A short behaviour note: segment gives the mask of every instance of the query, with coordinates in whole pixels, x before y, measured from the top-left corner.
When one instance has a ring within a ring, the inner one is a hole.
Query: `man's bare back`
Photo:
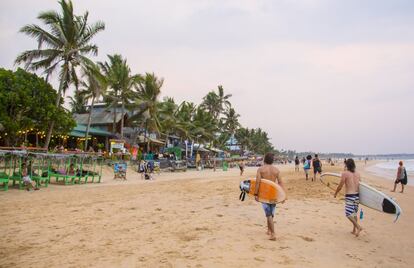
[[[342,173],[342,180],[345,185],[345,188],[346,194],[351,194],[358,193],[359,191],[360,174],[357,172],[351,173],[353,172],[348,171],[346,171]]]
[[[256,179],[258,180],[262,179],[266,179],[274,182],[280,184],[280,181],[279,176],[280,172],[277,168],[272,165],[267,165],[265,164],[264,166],[260,167],[257,171]]]

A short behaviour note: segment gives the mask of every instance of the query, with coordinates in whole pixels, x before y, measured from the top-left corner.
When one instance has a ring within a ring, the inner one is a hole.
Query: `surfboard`
[[[402,214],[402,210],[398,204],[390,197],[380,191],[369,185],[363,182],[360,182],[359,191],[360,200],[360,204],[370,208],[384,213],[397,215],[395,221]],[[328,173],[322,173],[320,178],[321,182],[335,191],[341,180],[341,174],[335,173]]]
[[[269,180],[263,179],[260,182],[258,196],[259,202],[270,203],[280,203],[286,199],[286,195],[282,187],[275,183]],[[256,186],[256,178],[252,178],[243,181],[240,183],[240,187],[241,193],[240,198],[243,202],[245,193],[253,197],[255,192]]]

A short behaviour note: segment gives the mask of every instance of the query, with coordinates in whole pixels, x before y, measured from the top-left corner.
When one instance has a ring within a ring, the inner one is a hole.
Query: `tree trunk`
[[[117,102],[116,102],[113,108],[114,112],[113,125],[113,132],[115,135],[116,131],[116,116],[117,110],[116,108]]]
[[[93,110],[94,104],[95,96],[93,96],[92,99],[90,110],[88,118],[88,122],[86,130],[85,139],[85,143],[84,150],[87,151],[88,147],[88,138],[91,121],[91,118]]]
[[[125,138],[124,137],[123,135],[124,119],[124,112],[125,106],[124,101],[122,98],[121,114],[121,131],[120,129],[121,139]]]
[[[52,134],[55,122],[53,119],[50,124],[48,132],[46,138],[45,142],[44,149],[48,149]],[[63,82],[66,76],[64,76],[66,75],[62,76],[59,86],[58,93],[56,100],[55,106],[58,107],[59,107],[61,98],[61,96],[63,88]]]

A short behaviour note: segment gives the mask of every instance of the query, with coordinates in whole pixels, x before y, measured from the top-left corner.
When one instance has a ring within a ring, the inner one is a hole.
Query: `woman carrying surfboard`
[[[257,170],[256,179],[256,185],[254,194],[255,200],[259,202],[259,198],[260,180],[269,180],[281,186],[284,191],[285,189],[282,180],[280,176],[280,172],[277,168],[273,166],[274,156],[272,153],[267,153],[264,158],[264,165]],[[267,222],[267,226],[268,228],[267,233],[270,237],[268,238],[271,240],[276,240],[274,226],[274,221],[273,221],[276,205],[275,203],[262,203],[263,208],[266,216]]]
[[[359,190],[360,174],[356,170],[356,166],[354,161],[351,157],[345,161],[347,170],[342,173],[341,180],[338,186],[334,195],[335,198],[345,184],[345,214],[348,219],[352,222],[353,226],[353,230],[351,233],[358,237],[360,232],[362,231],[362,227],[358,223],[357,214],[358,216],[359,200]]]

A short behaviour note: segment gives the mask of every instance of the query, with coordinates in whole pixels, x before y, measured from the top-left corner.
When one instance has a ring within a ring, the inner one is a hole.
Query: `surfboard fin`
[[[394,223],[397,221],[400,215],[400,213],[398,213],[397,212],[396,217],[394,221]]]
[[[246,192],[244,191],[242,191],[239,197],[239,200],[244,201],[245,200]]]

